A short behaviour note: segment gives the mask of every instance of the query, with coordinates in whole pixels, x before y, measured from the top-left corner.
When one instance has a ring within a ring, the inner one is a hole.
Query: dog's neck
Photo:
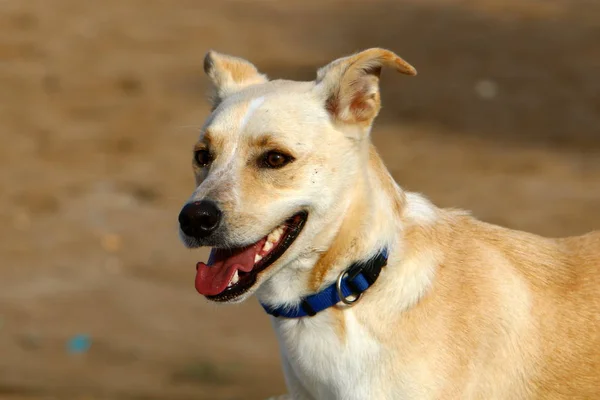
[[[365,163],[369,167],[359,171],[352,183],[353,188],[340,223],[322,234],[327,236],[325,241],[329,244],[323,252],[318,249],[297,262],[294,269],[285,269],[264,284],[257,294],[262,303],[274,306],[298,303],[302,297],[316,292],[335,281],[338,275],[354,262],[366,259],[375,255],[383,248],[387,248],[391,253],[398,246],[401,229],[401,214],[404,208],[405,196],[387,170],[372,144],[368,143],[364,151]]]
[[[400,229],[399,220],[404,201],[404,194],[394,181],[373,146],[369,144],[368,152],[365,156],[368,168],[361,171],[353,183],[354,189],[343,219],[328,249],[320,255],[310,274],[309,286],[312,291],[316,291],[325,284],[330,283],[346,268],[352,263],[372,257],[384,248],[393,249]]]

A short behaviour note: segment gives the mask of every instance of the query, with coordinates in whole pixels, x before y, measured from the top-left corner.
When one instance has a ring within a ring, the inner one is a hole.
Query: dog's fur
[[[408,75],[416,75],[415,69],[391,51],[374,48],[335,61],[320,69],[314,82],[270,81],[248,61],[210,51],[205,58],[205,70],[216,88],[213,111],[203,127],[197,148],[210,147],[215,156],[210,168],[195,167],[197,187],[190,200],[212,199],[223,209],[224,224],[211,245],[224,247],[254,243],[299,209],[307,210],[310,214],[302,233],[278,261],[260,274],[255,287],[234,301],[242,301],[255,292],[261,302],[272,305],[296,305],[300,298],[331,284],[353,261],[365,259],[386,246],[390,252],[389,261],[374,286],[352,307],[337,305],[314,316],[296,319],[272,318],[280,344],[289,399],[600,399],[600,232],[563,239],[549,239],[480,222],[465,212],[437,208],[419,194],[405,192],[394,182],[369,139],[370,129],[380,107],[379,71],[386,66]],[[276,171],[256,168],[256,156],[274,148],[293,155],[296,161]],[[182,234],[185,243],[192,247],[204,244]]]

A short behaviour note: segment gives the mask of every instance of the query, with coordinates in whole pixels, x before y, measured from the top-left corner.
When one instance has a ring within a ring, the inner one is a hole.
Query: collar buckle
[[[344,296],[341,285],[343,280],[345,276],[350,274],[349,269],[348,269],[341,272],[337,279],[336,284],[336,290],[339,298],[344,304],[348,305],[352,305],[358,301],[362,296],[362,292],[356,291],[348,296]],[[350,276],[348,282],[350,285],[351,281]],[[354,296],[351,300],[350,296]],[[354,277],[357,275],[355,273]]]

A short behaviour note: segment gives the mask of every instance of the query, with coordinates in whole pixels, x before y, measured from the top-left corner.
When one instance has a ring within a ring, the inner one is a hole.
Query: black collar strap
[[[347,269],[340,274],[336,282],[317,293],[303,298],[299,305],[295,307],[279,306],[272,307],[261,303],[267,313],[276,317],[292,318],[296,318],[315,315],[319,312],[335,305],[341,301],[347,304],[351,304],[358,300],[362,294],[364,292],[375,283],[382,269],[387,263],[388,254],[387,249],[383,249],[377,256],[366,261],[355,262]]]

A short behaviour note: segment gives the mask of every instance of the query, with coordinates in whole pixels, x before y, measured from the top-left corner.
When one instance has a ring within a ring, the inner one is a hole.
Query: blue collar
[[[271,306],[260,303],[267,313],[276,317],[292,318],[296,318],[315,315],[319,312],[324,310],[337,304],[341,301],[349,305],[357,301],[360,297],[368,288],[374,284],[378,277],[382,268],[387,264],[388,253],[387,249],[383,249],[374,257],[366,261],[355,262],[347,269],[340,274],[336,282],[319,292],[302,299],[299,305],[295,307],[283,306]],[[349,299],[352,295],[353,299]]]

